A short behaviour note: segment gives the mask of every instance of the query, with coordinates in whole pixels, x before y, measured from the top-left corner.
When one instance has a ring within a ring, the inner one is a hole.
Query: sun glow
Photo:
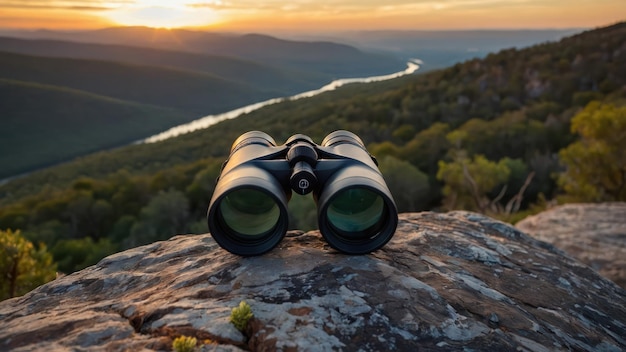
[[[19,28],[74,29],[98,28],[114,26],[145,26],[161,28],[192,27],[206,29],[218,27],[222,30],[256,31],[275,30],[292,32],[377,29],[486,29],[579,28],[600,26],[625,20],[626,0],[512,0],[508,1],[492,0],[422,0],[418,1],[400,0],[375,1],[371,0],[269,0],[265,1],[251,0],[0,0],[0,28],[13,29]]]
[[[119,25],[132,26],[144,26],[160,28],[167,28],[194,27],[215,25],[219,19],[216,11],[208,7],[202,7],[192,6],[193,2],[185,1],[155,0],[138,0],[130,4],[122,6],[107,12],[106,17],[112,21]]]

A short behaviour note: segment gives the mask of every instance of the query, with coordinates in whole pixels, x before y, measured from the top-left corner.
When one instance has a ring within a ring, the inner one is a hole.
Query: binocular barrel
[[[348,131],[336,131],[326,136],[321,145],[316,145],[308,136],[298,135],[291,136],[284,145],[278,146],[270,136],[262,132],[252,131],[242,135],[233,144],[230,155],[224,164],[209,206],[207,216],[210,232],[217,243],[230,252],[244,256],[260,255],[274,248],[284,237],[288,228],[288,217],[287,204],[292,191],[302,195],[312,192],[318,208],[318,223],[321,234],[331,247],[348,254],[365,254],[380,248],[390,240],[394,233],[398,222],[397,211],[393,198],[373,158],[368,152],[360,138]]]

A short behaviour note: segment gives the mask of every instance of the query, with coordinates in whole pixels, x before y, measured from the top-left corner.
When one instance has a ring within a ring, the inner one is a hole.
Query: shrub
[[[190,352],[194,351],[197,343],[197,339],[195,337],[181,336],[175,339],[174,340],[172,346],[175,352]]]
[[[241,331],[244,331],[250,319],[254,317],[250,307],[245,301],[241,301],[238,307],[233,308],[231,312],[230,320],[237,329]]]

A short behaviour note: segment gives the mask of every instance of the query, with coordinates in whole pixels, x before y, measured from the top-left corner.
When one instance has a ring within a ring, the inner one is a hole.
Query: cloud
[[[64,10],[93,11],[98,11],[111,10],[117,5],[134,3],[134,0],[68,0],[64,1],[54,0],[9,0],[0,2],[0,8],[27,9],[55,10],[59,9]]]
[[[360,13],[368,13],[378,8],[381,2],[380,0],[327,0],[323,1],[315,0],[293,0],[289,1],[277,0],[262,1],[254,0],[191,0],[186,3],[186,6],[194,8],[206,8],[216,11],[243,13],[252,14],[296,14],[324,16],[330,14],[341,14],[352,15]],[[410,0],[400,0],[393,3],[410,3]]]
[[[505,1],[497,0],[399,0],[390,1],[370,0],[292,0],[288,2],[281,0],[270,0],[266,1],[250,0],[191,0],[186,2],[186,6],[194,8],[208,8],[214,10],[244,10],[248,12],[267,11],[299,11],[305,13],[309,13],[325,11],[331,13],[343,13],[350,14],[355,12],[368,12],[380,10],[392,10],[405,11],[431,9],[446,9],[450,8],[463,9],[502,8],[524,6],[545,6],[552,3],[561,4],[560,1],[547,2],[543,0],[509,0]],[[574,2],[580,2],[586,0],[574,0]]]
[[[261,3],[252,1],[251,2],[245,1],[237,1],[211,0],[213,1],[190,2],[185,5],[192,8],[206,8],[214,10],[272,10],[278,8],[278,5],[274,4],[270,1]]]

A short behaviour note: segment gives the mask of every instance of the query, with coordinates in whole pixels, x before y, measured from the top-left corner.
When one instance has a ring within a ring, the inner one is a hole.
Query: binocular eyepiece
[[[373,157],[369,154],[360,138],[351,132],[340,130],[329,134],[318,146],[307,136],[300,134],[292,135],[284,145],[277,146],[273,138],[264,132],[252,131],[241,135],[233,144],[228,158],[224,163],[208,209],[207,218],[211,235],[220,246],[233,253],[244,256],[260,255],[274,248],[284,237],[288,229],[288,217],[287,204],[292,191],[302,195],[312,192],[317,205],[319,231],[331,247],[348,254],[365,254],[380,248],[391,239],[397,226],[398,218],[396,205]]]

